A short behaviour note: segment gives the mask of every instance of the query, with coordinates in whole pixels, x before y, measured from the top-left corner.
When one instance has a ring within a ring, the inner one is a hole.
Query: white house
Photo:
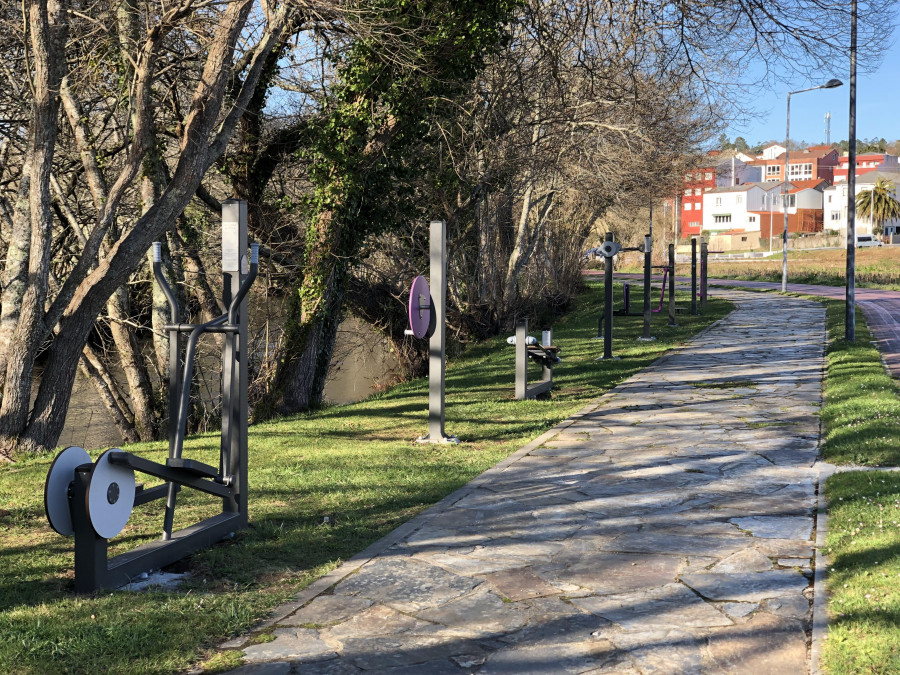
[[[824,189],[824,225],[826,229],[839,231],[842,235],[846,237],[848,197],[848,183],[844,181]],[[872,171],[856,177],[856,196],[866,190],[871,190],[880,177],[893,182],[895,186],[900,187],[900,172],[892,172]],[[856,227],[856,235],[871,234],[873,225],[869,220],[857,216]],[[900,230],[900,220],[893,220],[884,223],[885,234],[893,234]]]
[[[786,151],[785,147],[778,144],[773,144],[763,149],[760,159],[773,160],[777,158],[782,155]]]
[[[737,230],[742,231],[759,231],[760,227],[759,219],[754,211],[764,211],[775,207],[774,198],[769,194],[780,194],[777,184],[754,182],[735,186],[715,188],[703,195],[703,219],[702,228],[704,232],[714,233]]]

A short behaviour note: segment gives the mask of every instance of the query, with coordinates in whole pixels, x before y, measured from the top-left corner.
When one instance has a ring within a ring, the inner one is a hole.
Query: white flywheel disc
[[[69,486],[74,479],[75,470],[79,465],[92,463],[90,457],[82,447],[70,446],[61,451],[54,460],[48,472],[45,484],[44,504],[47,518],[52,528],[58,533],[64,536],[72,536],[74,532],[68,496]]]
[[[109,540],[123,530],[129,519],[133,508],[136,489],[134,471],[130,467],[109,463],[109,452],[122,452],[114,448],[103,453],[97,460],[92,470],[87,495],[87,511],[92,526],[97,535]]]

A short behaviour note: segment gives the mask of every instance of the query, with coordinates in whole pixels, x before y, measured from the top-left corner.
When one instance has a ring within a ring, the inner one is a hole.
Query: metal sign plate
[[[72,536],[74,532],[68,495],[69,486],[74,478],[75,470],[79,465],[92,463],[90,457],[82,447],[70,446],[61,451],[54,460],[48,472],[45,484],[44,504],[47,518],[52,528],[58,533],[64,536]]]
[[[427,280],[422,276],[416,276],[412,284],[410,294],[408,315],[410,328],[415,336],[421,339],[429,333],[429,328],[432,323],[433,308],[431,304],[430,289]]]
[[[129,520],[134,505],[135,491],[135,482],[134,471],[129,467],[109,463],[109,452],[122,452],[115,448],[106,451],[98,458],[92,470],[87,495],[87,510],[92,527],[99,537],[109,539],[120,533]]]

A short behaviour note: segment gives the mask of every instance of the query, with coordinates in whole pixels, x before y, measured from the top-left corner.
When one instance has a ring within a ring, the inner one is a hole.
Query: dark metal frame
[[[170,305],[171,323],[165,326],[169,337],[169,457],[164,465],[124,451],[109,452],[109,461],[161,479],[166,483],[149,489],[138,488],[133,504],[138,505],[161,499],[166,499],[162,538],[110,559],[107,540],[97,535],[91,526],[86,497],[90,481],[92,464],[77,467],[70,492],[70,500],[75,539],[75,592],[91,592],[100,588],[115,588],[127,583],[140,573],[160,568],[204,548],[247,526],[247,438],[248,416],[247,388],[248,376],[247,293],[258,272],[258,246],[254,244],[247,265],[247,204],[240,199],[223,202],[222,221],[223,261],[223,300],[228,312],[210,321],[197,325],[179,323],[180,311],[177,300],[162,271],[160,243],[154,243],[153,272]],[[223,409],[219,468],[182,457],[189,408],[190,388],[197,342],[203,333],[220,333],[224,336],[222,385]],[[222,513],[175,532],[172,532],[177,495],[183,486],[222,498]],[[181,357],[181,333],[189,333],[183,364]]]

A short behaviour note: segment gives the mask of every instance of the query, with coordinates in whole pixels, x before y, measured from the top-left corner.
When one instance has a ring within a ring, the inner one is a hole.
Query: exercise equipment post
[[[700,292],[700,309],[701,313],[705,312],[707,303],[708,291],[707,293],[708,269],[708,243],[704,240],[701,244],[701,257]]]
[[[246,296],[258,272],[258,244],[254,244],[247,258],[247,202],[230,200],[223,203],[222,230],[223,303],[229,309],[219,317],[198,325],[180,323],[180,307],[162,272],[161,243],[153,243],[153,272],[170,305],[171,323],[164,328],[170,336],[169,391],[169,455],[164,465],[115,448],[104,452],[93,464],[84,449],[70,446],[61,452],[50,467],[45,487],[45,509],[51,525],[59,534],[75,536],[75,591],[81,593],[122,586],[139,574],[164,567],[247,526],[247,437],[248,415],[247,391],[248,373],[247,307]],[[198,339],[204,333],[223,334],[222,424],[219,468],[181,457],[187,428],[194,360]],[[125,527],[134,506],[165,498],[162,538],[108,559],[108,541]],[[185,486],[222,499],[222,512],[174,533],[172,529],[177,493]],[[166,482],[148,489],[135,483],[135,470]],[[183,363],[180,351],[180,333],[189,334]]]
[[[668,325],[673,327],[677,326],[676,320],[675,297],[675,244],[669,244],[668,251],[669,278],[668,321]]]
[[[697,242],[696,238],[692,238],[691,241],[691,315],[698,315],[697,304]]]
[[[557,356],[559,349],[552,344],[552,329],[542,331],[542,336],[540,344],[528,344],[528,322],[527,317],[516,321],[515,348],[515,400],[523,400],[527,398],[534,398],[552,390],[553,373],[551,368],[561,359]],[[532,385],[528,385],[528,359],[536,360],[541,365],[541,379]]]
[[[651,305],[652,259],[652,239],[650,234],[646,234],[644,240],[644,285],[643,294],[644,298],[643,317],[643,331],[642,335],[639,339],[643,341],[650,341],[656,339],[651,336],[651,325],[652,309]],[[663,285],[663,293],[666,289]]]
[[[446,221],[433,219],[430,223],[430,310],[433,327],[429,340],[429,417],[428,434],[419,438],[417,442],[430,443],[459,443],[458,437],[445,433],[445,375],[446,353],[446,275],[447,265],[446,242]]]

